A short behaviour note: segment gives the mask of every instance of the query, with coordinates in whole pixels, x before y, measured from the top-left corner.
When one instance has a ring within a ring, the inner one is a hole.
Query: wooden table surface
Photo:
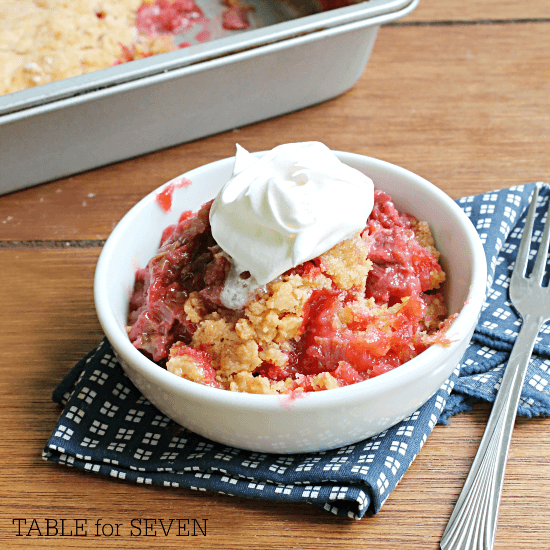
[[[246,548],[437,549],[443,531],[471,463],[489,413],[489,406],[477,406],[473,412],[457,416],[449,426],[437,426],[414,463],[378,515],[357,521],[339,518],[308,505],[284,505],[200,492],[130,484],[42,461],[41,452],[61,410],[50,400],[51,392],[77,360],[103,338],[93,305],[92,288],[93,272],[102,244],[119,219],[141,197],[178,174],[211,161],[233,155],[236,141],[251,150],[265,150],[283,142],[321,140],[332,148],[369,155],[401,165],[427,178],[453,197],[550,178],[550,5],[549,1],[482,0],[465,2],[422,0],[419,7],[407,17],[381,28],[366,70],[354,87],[333,100],[304,110],[96,170],[0,197],[0,290],[2,298],[0,345],[2,351],[0,387],[0,548],[182,548],[180,538],[120,537],[115,542],[107,537],[32,537],[18,537],[13,519],[77,518],[129,525],[133,518],[207,518],[207,535],[185,539],[187,547],[222,549]],[[546,525],[550,507],[550,419],[517,420],[509,458],[495,549],[527,548],[537,550],[550,549],[550,531]]]

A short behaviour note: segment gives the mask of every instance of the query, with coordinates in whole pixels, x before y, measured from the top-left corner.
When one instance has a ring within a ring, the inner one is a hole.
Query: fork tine
[[[526,270],[529,254],[533,230],[534,222],[536,214],[536,207],[538,196],[538,186],[535,186],[531,199],[531,201],[517,255],[516,260],[512,274],[512,278],[524,276]]]
[[[546,220],[541,240],[532,274],[533,278],[540,284],[541,284],[545,273],[548,255],[548,250],[550,242],[550,212],[547,208],[546,216]],[[550,208],[550,199],[547,204]]]

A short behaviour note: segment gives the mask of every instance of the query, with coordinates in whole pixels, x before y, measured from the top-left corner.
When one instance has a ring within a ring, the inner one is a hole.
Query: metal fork
[[[532,274],[528,279],[525,275],[531,243],[539,188],[535,187],[511,279],[509,291],[511,302],[523,319],[523,324],[513,348],[480,445],[461,493],[443,535],[440,545],[442,550],[491,550],[493,546],[508,451],[519,401],[528,365],[537,336],[543,324],[550,319],[550,288],[541,287],[546,267],[550,237],[550,211],[546,213],[547,218]]]

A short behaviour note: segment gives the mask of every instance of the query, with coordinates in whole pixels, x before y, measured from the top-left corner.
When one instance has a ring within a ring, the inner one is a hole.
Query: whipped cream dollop
[[[232,177],[219,192],[211,208],[210,221],[213,237],[231,261],[232,267],[222,294],[222,302],[233,309],[243,308],[251,292],[271,281],[289,269],[318,256],[364,228],[374,203],[374,189],[372,180],[359,171],[342,163],[328,147],[318,142],[282,144],[258,158],[238,145]]]

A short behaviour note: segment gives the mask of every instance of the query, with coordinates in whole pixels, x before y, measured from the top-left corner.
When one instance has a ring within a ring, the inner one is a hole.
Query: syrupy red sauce
[[[265,362],[254,372],[275,381],[293,378],[296,390],[313,391],[312,377],[323,372],[330,372],[342,386],[368,379],[393,369],[415,357],[433,343],[446,343],[436,332],[427,343],[420,335],[425,328],[427,307],[436,298],[444,300],[440,290],[432,290],[434,273],[441,273],[436,257],[418,243],[412,228],[415,221],[410,215],[398,212],[387,194],[375,190],[374,207],[363,233],[370,245],[369,258],[374,264],[367,278],[366,298],[373,298],[378,305],[390,306],[407,298],[400,311],[381,320],[367,308],[354,310],[354,315],[345,317],[344,308],[355,299],[352,293],[346,293],[333,285],[332,289],[314,290],[304,308],[304,318],[298,340],[291,343],[292,349],[288,353],[288,363],[284,368]],[[163,364],[172,345],[179,341],[185,350],[197,326],[188,319],[184,309],[185,302],[192,291],[199,291],[206,308],[205,314],[215,311],[223,313],[220,294],[230,266],[212,237],[209,223],[210,201],[198,213],[184,212],[178,223],[165,229],[159,251],[146,268],[137,271],[134,291],[131,299],[128,325],[132,326],[129,336],[134,345],[155,361]],[[289,271],[305,277],[313,277],[320,269],[320,259],[316,258]],[[197,361],[212,386],[215,375],[206,351],[198,350]]]
[[[140,36],[152,39],[159,36],[171,39],[180,34],[194,32],[194,40],[199,43],[205,43],[212,39],[213,35],[211,22],[194,0],[155,0],[151,1],[144,1],[136,11],[135,26]],[[117,65],[138,59],[149,57],[162,53],[191,46],[191,41],[180,42],[176,45],[170,41],[163,44],[155,44],[151,51],[147,51],[147,46],[133,44],[129,45],[120,44],[121,52],[115,63]],[[251,27],[247,16],[254,8],[243,4],[238,0],[219,0],[225,7],[221,15],[223,29],[234,31],[243,30]],[[106,13],[102,10],[96,12],[96,16],[101,19],[106,17]],[[196,30],[197,25],[200,30]]]
[[[378,304],[387,304],[391,306],[402,298],[408,296],[416,296],[431,289],[432,272],[442,272],[436,258],[416,241],[412,227],[414,219],[408,214],[398,212],[388,195],[379,191],[375,191],[375,201],[373,210],[368,220],[366,231],[371,243],[369,258],[373,263],[373,268],[367,279],[366,297],[373,297]]]
[[[175,190],[180,188],[192,186],[192,182],[188,179],[182,177],[178,180],[174,182],[168,183],[156,196],[156,201],[165,212],[169,212],[172,208],[172,204],[173,194]]]
[[[190,30],[196,25],[202,25],[203,29],[195,37],[198,42],[204,42],[210,39],[211,33],[207,27],[210,22],[198,5],[192,0],[156,0],[152,2],[143,2],[137,11],[135,23],[139,33],[149,36],[170,35],[176,35]],[[221,2],[226,8],[222,13],[222,27],[227,30],[245,30],[251,26],[247,16],[254,8],[243,4],[240,0],[222,0]]]
[[[139,32],[145,35],[157,35],[176,34],[184,32],[188,30],[196,24],[208,22],[202,11],[193,0],[157,0],[153,3],[144,2],[137,10],[135,23]]]

